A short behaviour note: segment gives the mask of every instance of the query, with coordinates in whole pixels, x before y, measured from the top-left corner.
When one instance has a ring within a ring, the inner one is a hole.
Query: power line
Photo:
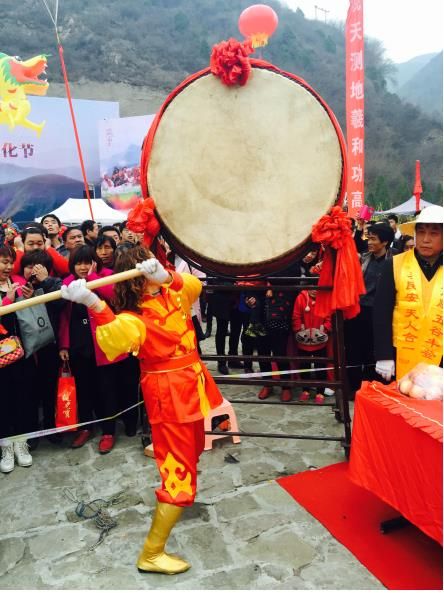
[[[315,5],[314,7],[315,11],[315,19],[318,20],[317,10],[318,12],[318,10],[324,13],[324,21],[326,24],[327,20],[327,13],[331,12],[330,11],[319,6]]]

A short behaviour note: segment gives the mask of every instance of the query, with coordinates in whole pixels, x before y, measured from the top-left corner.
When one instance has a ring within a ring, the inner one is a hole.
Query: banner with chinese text
[[[0,126],[0,215],[11,216],[17,222],[21,223],[32,220],[58,207],[69,198],[82,198],[84,188],[68,102],[65,98],[39,97],[27,97],[31,104],[31,119],[39,124],[45,122],[40,135],[33,130],[18,126],[12,129],[6,124]],[[101,119],[119,117],[119,106],[117,102],[82,100],[74,100],[73,104],[88,181],[95,184],[100,184],[98,133],[98,123]]]
[[[359,211],[364,204],[364,162],[365,158],[364,145],[364,37],[363,14],[363,0],[350,0],[345,29],[346,43],[346,116],[347,143],[348,161],[347,200],[349,216],[356,218]]]
[[[140,160],[142,143],[154,118],[154,115],[138,116],[100,121],[99,128],[99,144],[101,175],[101,196],[109,205],[117,209],[130,210],[142,196],[140,181]]]

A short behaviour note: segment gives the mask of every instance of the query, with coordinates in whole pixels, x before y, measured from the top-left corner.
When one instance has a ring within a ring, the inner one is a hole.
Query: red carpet
[[[349,550],[387,589],[424,590],[442,590],[442,576],[443,553],[442,547],[415,527],[408,526],[384,535],[380,533],[379,526],[380,522],[398,516],[397,511],[385,504],[368,491],[355,485],[348,479],[347,472],[348,464],[344,462],[313,471],[307,471],[277,480],[280,485],[299,503],[327,528],[333,536]]]

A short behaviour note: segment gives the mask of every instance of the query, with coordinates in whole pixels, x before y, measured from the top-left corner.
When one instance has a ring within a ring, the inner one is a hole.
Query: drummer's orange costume
[[[139,357],[141,368],[141,382],[144,399],[151,425],[155,457],[162,479],[162,486],[155,491],[158,500],[149,532],[137,561],[139,571],[175,574],[189,570],[190,564],[177,556],[165,553],[165,546],[171,530],[179,519],[184,506],[190,506],[196,497],[197,463],[204,447],[204,417],[209,411],[222,403],[222,396],[208,371],[201,361],[196,348],[196,337],[191,317],[191,305],[199,296],[202,286],[198,279],[188,274],[168,272],[168,283],[160,286],[156,294],[147,291],[139,305],[140,313],[124,311],[116,316],[102,300],[99,306],[89,309],[97,322],[96,337],[99,345],[109,360],[113,360],[123,352],[131,352]]]
[[[139,357],[141,369],[141,384],[152,432],[155,457],[162,479],[162,486],[156,492],[157,499],[161,502],[182,506],[192,505],[196,492],[196,466],[204,445],[204,432],[203,419],[209,410],[222,404],[222,397],[206,366],[201,363],[196,347],[196,338],[190,312],[192,303],[199,297],[202,286],[198,279],[188,274],[171,273],[173,280],[167,287],[162,285],[159,296],[146,295],[141,305],[141,315],[134,312],[122,312],[116,316],[107,305],[101,312],[91,311],[98,326],[96,332],[97,342],[109,360],[113,360],[122,353],[131,352]]]

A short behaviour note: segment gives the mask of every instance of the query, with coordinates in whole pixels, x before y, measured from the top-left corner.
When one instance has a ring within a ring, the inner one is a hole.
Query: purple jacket
[[[72,304],[69,300],[60,315],[59,336],[59,350],[65,349],[69,350],[70,346],[70,323],[72,308]],[[97,366],[102,366],[118,362],[128,357],[128,354],[123,354],[111,362],[107,359],[105,355],[98,345],[96,339],[96,330],[97,324],[88,309],[88,313],[94,346],[95,356]],[[109,304],[114,295],[114,286],[112,284],[93,290],[98,296]],[[93,273],[88,276],[87,281],[91,281],[114,274],[111,269],[103,268],[100,273]],[[68,285],[75,279],[75,275],[71,274],[63,280],[63,285]]]

